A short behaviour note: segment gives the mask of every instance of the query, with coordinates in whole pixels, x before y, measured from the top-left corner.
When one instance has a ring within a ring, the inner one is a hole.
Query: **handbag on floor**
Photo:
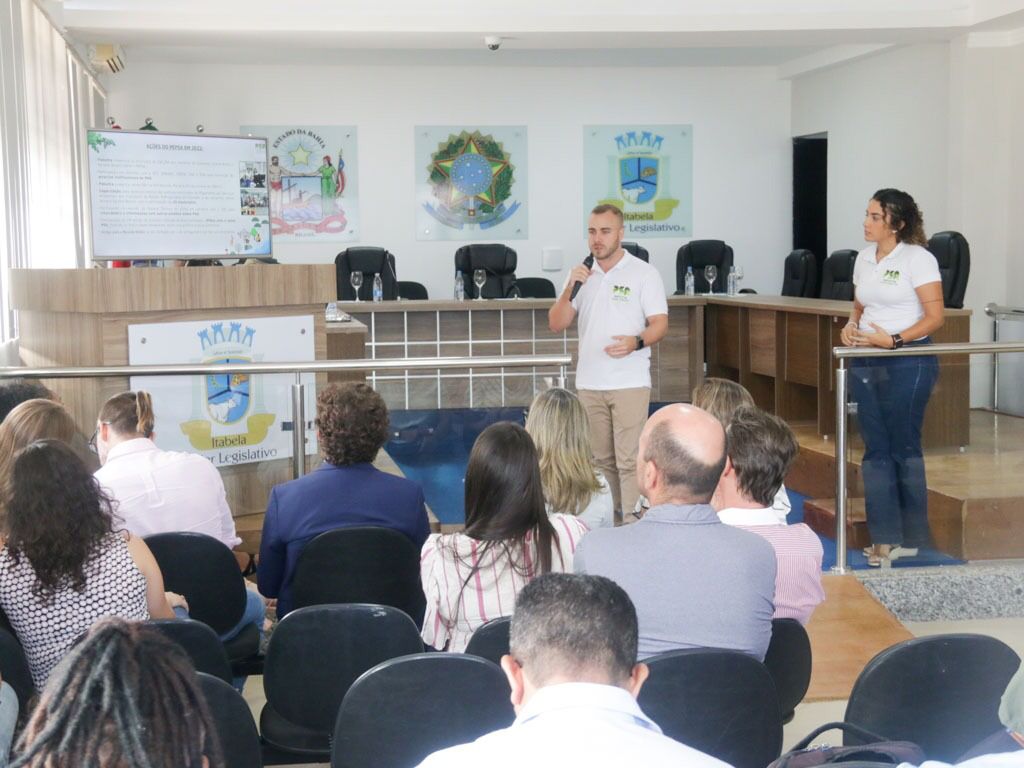
[[[895,766],[905,762],[919,766],[926,758],[918,745],[908,741],[895,741],[889,740],[851,723],[841,722],[829,722],[815,729],[790,750],[771,763],[768,768],[810,768],[821,765],[854,763]],[[809,747],[813,740],[823,733],[837,728],[869,743],[859,745],[839,746],[825,745]]]

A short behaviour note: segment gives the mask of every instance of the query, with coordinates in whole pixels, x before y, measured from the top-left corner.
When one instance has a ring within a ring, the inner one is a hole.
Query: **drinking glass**
[[[475,269],[473,275],[473,280],[477,290],[477,300],[482,300],[482,288],[485,284],[487,279],[486,271],[483,269]]]
[[[355,301],[360,302],[359,291],[363,283],[363,273],[360,271],[352,271],[350,274],[350,282],[355,292]]]
[[[709,295],[714,294],[714,282],[717,277],[718,271],[716,266],[712,265],[707,265],[704,270],[704,275],[709,285]]]

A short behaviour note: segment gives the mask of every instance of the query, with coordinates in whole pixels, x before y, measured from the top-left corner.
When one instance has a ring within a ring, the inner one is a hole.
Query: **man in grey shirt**
[[[637,468],[639,487],[652,506],[639,522],[624,527],[591,531],[583,538],[573,558],[576,572],[606,576],[622,586],[637,607],[639,622],[639,659],[678,648],[705,647],[740,650],[762,661],[770,641],[777,561],[772,546],[758,535],[723,524],[709,503],[727,461],[724,431],[719,421],[701,409],[676,403],[658,410],[647,422],[640,437]]]

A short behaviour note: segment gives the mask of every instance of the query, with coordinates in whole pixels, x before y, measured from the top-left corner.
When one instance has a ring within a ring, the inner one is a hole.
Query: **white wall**
[[[829,131],[829,170],[828,207],[829,249],[863,246],[861,224],[865,202],[877,187],[892,186],[909,190],[923,209],[926,231],[955,230],[963,233],[971,245],[972,268],[964,305],[972,310],[971,341],[987,341],[992,339],[991,322],[983,313],[988,302],[1024,304],[1024,278],[1016,256],[1024,245],[1017,223],[1024,208],[1024,87],[1019,76],[1024,64],[1024,48],[971,48],[967,36],[949,42],[887,50],[871,57],[794,79],[792,94],[792,128],[795,135]],[[991,359],[971,357],[971,400],[975,408],[991,404]],[[1011,387],[1003,386],[1003,400]]]
[[[542,247],[563,247],[567,268],[587,253],[582,206],[582,126],[587,124],[654,123],[692,123],[694,127],[694,233],[697,238],[720,238],[732,244],[746,274],[743,285],[776,294],[781,284],[782,263],[791,245],[791,163],[789,83],[778,79],[773,68],[617,68],[613,60],[608,68],[562,67],[520,67],[500,68],[196,65],[132,62],[125,73],[108,77],[108,112],[126,127],[137,127],[149,116],[163,130],[192,131],[199,122],[210,132],[236,133],[242,124],[355,124],[358,128],[362,244],[385,246],[396,254],[399,277],[425,283],[433,297],[450,296],[455,242],[416,242],[414,230],[414,165],[413,126],[432,124],[520,124],[528,126],[530,239],[510,242],[519,254],[519,275],[539,275]],[[675,254],[682,240],[644,239],[670,293],[675,287]],[[285,262],[327,262],[344,246],[295,244],[274,249]],[[560,285],[563,273],[544,273]]]
[[[792,83],[792,131],[794,136],[828,132],[828,250],[864,247],[862,225],[865,207],[872,193],[882,187],[896,187],[910,192],[921,207],[928,231],[945,229],[947,207],[946,178],[949,72],[948,45],[936,44],[889,50],[848,64],[798,77]]]

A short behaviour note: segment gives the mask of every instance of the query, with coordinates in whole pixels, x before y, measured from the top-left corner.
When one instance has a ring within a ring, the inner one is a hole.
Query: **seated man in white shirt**
[[[113,502],[115,522],[140,538],[163,532],[198,532],[216,538],[231,549],[240,544],[220,474],[210,461],[198,454],[160,450],[153,440],[155,418],[150,394],[141,391],[121,393],[110,398],[101,408],[94,438],[94,442],[101,466],[94,475]],[[225,641],[234,638],[247,624],[254,623],[262,632],[266,604],[251,582],[245,581],[248,587],[245,613],[237,626],[221,637]]]
[[[618,768],[629,764],[649,768],[724,768],[725,763],[664,736],[656,724],[646,717],[634,701],[648,674],[646,665],[636,663],[638,628],[636,612],[625,591],[605,577],[551,573],[538,577],[521,590],[511,622],[510,653],[502,658],[502,667],[508,677],[517,718],[511,727],[488,734],[469,744],[453,747],[434,753],[421,764],[421,768],[465,767],[520,768],[527,766],[581,765],[590,768]]]
[[[775,550],[777,565],[773,618],[793,618],[805,624],[816,606],[824,600],[821,576],[823,548],[816,534],[805,524],[789,525],[780,522],[773,506],[773,500],[799,450],[795,435],[782,420],[755,407],[745,406],[735,411],[726,429],[728,460],[712,501],[722,522],[756,533],[770,542]]]

